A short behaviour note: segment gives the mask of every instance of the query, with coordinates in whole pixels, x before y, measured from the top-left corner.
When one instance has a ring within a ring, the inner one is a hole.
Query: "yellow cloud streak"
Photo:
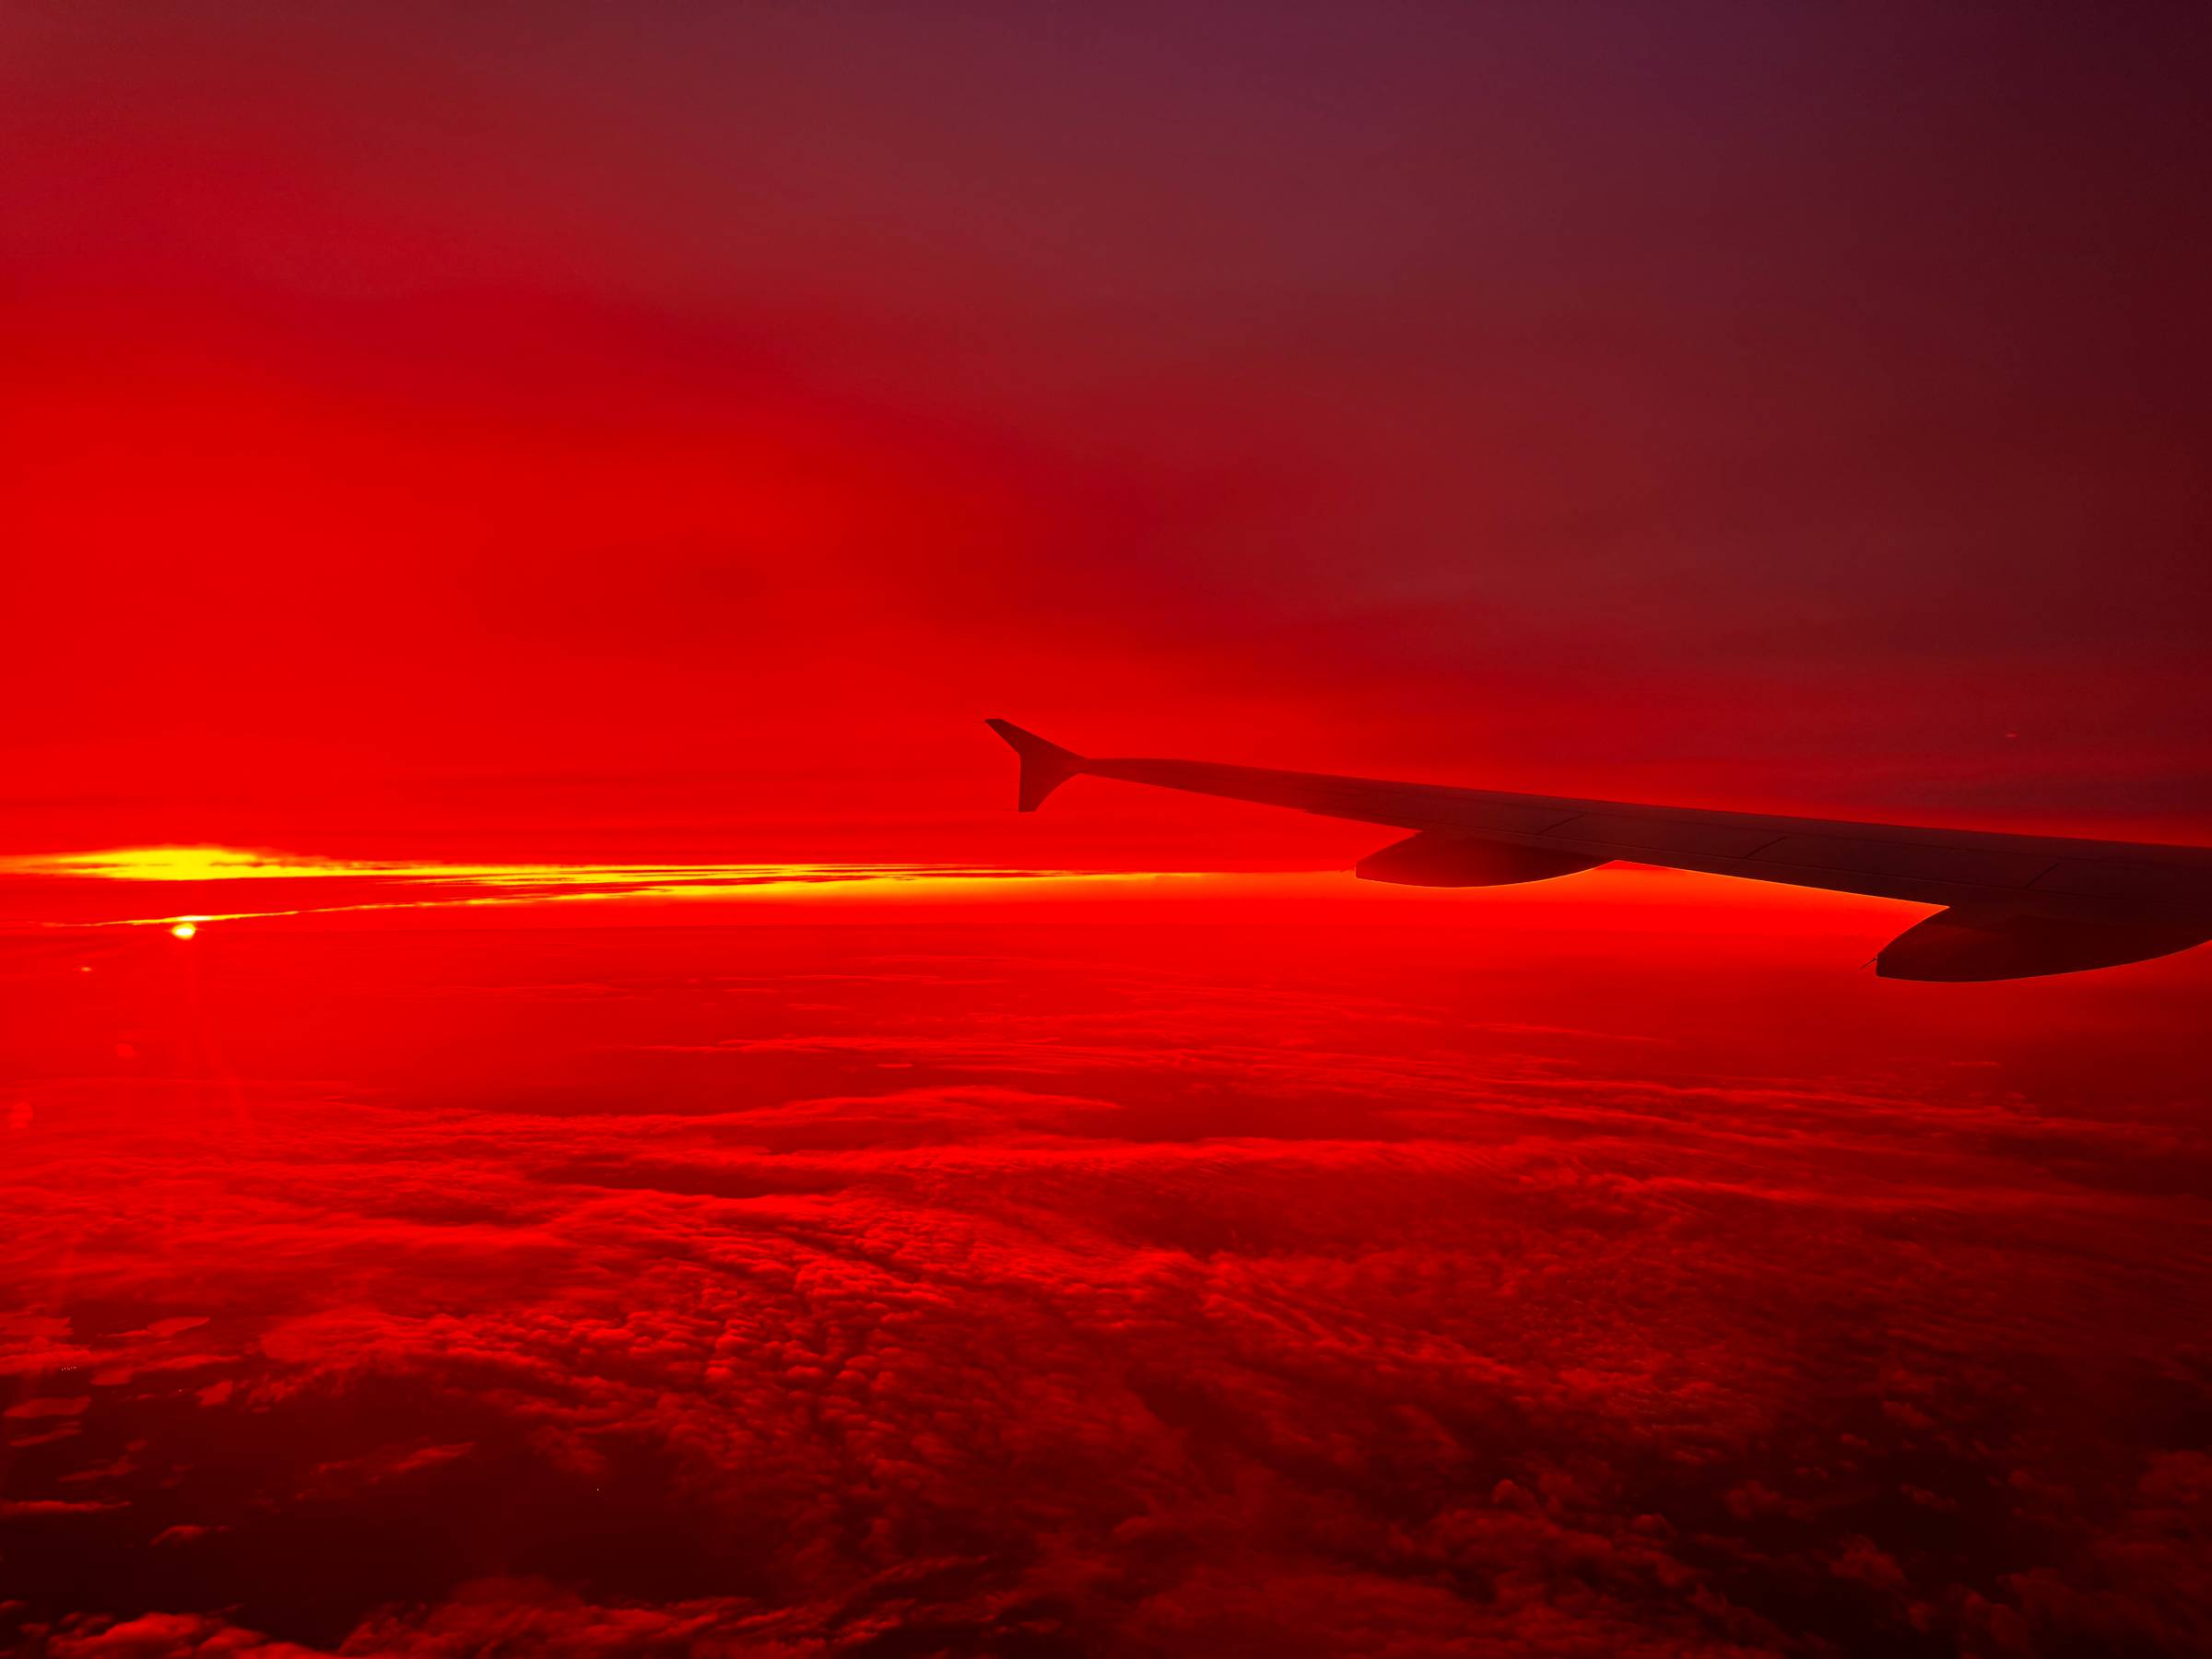
[[[281,879],[302,884],[359,883],[384,896],[375,898],[130,917],[60,925],[88,926],[155,926],[310,914],[591,900],[644,902],[794,899],[853,900],[973,901],[1014,897],[1104,896],[1104,890],[1190,877],[1191,873],[996,870],[939,865],[452,864],[428,861],[341,860],[245,849],[167,846],[0,858],[0,875],[163,884]]]

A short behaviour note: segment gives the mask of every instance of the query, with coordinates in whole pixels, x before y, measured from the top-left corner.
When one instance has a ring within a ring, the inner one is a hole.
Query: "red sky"
[[[359,853],[990,859],[1055,864],[1335,863],[1356,852],[1295,818],[1163,802],[1009,820],[1004,759],[975,721],[999,712],[1100,752],[1167,752],[1635,797],[2205,836],[2206,360],[2200,18],[1880,7],[1535,7],[698,8],[29,5],[0,25],[0,280],[10,602],[6,840],[16,851],[195,841]]]

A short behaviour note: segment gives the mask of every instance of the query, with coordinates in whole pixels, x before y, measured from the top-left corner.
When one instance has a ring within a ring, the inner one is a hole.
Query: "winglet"
[[[1084,758],[1001,719],[992,718],[984,723],[1014,749],[1020,759],[1018,808],[1025,812],[1034,811],[1057,786],[1084,769]]]

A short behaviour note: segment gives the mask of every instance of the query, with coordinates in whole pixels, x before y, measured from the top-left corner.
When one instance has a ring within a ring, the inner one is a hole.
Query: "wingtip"
[[[1017,753],[1020,763],[1017,809],[1025,812],[1034,811],[1055,788],[1083,769],[1083,758],[1000,717],[986,717],[985,724]]]

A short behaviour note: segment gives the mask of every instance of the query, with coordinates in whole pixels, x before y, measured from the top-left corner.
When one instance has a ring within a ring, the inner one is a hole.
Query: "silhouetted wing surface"
[[[1418,833],[1362,862],[1358,874],[1371,879],[1432,886],[1478,886],[1539,879],[1622,861],[1950,907],[1891,943],[1879,963],[1892,978],[2006,978],[2163,956],[2212,937],[2212,848],[2107,841],[1784,817],[1515,794],[1160,759],[1082,757],[996,719],[989,723],[1022,759],[1021,808],[1030,811],[1064,780],[1097,776],[1409,830]]]

